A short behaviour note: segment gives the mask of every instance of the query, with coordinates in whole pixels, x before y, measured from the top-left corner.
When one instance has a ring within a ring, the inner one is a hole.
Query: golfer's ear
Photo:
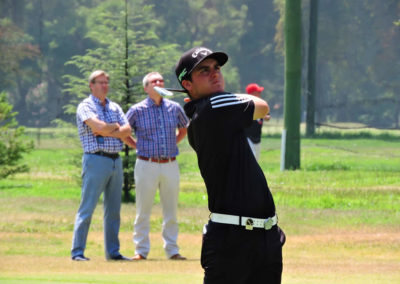
[[[182,83],[181,82],[183,88],[189,91],[191,90],[192,86],[192,82],[188,80],[183,80]]]

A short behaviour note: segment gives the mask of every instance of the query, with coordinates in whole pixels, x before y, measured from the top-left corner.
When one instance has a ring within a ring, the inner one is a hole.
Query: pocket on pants
[[[205,225],[203,229],[202,245],[201,254],[201,264],[204,269],[211,267],[218,267],[219,255],[223,246],[223,242],[225,233],[225,230],[218,228],[218,225],[210,223]]]

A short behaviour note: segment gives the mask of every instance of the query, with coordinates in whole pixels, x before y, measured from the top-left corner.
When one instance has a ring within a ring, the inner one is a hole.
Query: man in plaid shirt
[[[86,261],[91,260],[84,256],[87,237],[92,216],[101,193],[103,193],[104,217],[104,237],[106,260],[132,260],[119,253],[120,246],[118,237],[120,224],[121,195],[123,179],[122,161],[118,154],[123,148],[123,142],[132,147],[136,147],[131,134],[131,128],[120,106],[106,98],[108,91],[109,75],[100,69],[92,73],[89,78],[89,86],[91,90],[91,95],[80,103],[77,109],[77,126],[84,153],[82,161],[82,191],[81,202],[76,217],[71,252],[72,260],[79,261]]]
[[[177,103],[161,97],[154,89],[154,86],[164,87],[163,77],[157,72],[151,72],[144,77],[143,82],[144,90],[148,94],[147,98],[131,107],[127,113],[128,120],[136,135],[137,155],[134,173],[136,188],[136,214],[134,236],[134,241],[136,248],[134,260],[145,260],[150,250],[149,232],[150,228],[150,218],[152,206],[157,188],[159,188],[161,201],[163,209],[163,225],[162,234],[164,242],[164,247],[167,257],[174,260],[182,260],[187,259],[179,254],[179,248],[177,244],[178,229],[177,212],[179,185],[179,168],[176,159],[178,152],[177,144],[186,136],[188,120],[181,106]]]

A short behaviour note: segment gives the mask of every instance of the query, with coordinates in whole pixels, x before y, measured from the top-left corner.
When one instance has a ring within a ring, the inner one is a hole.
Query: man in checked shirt
[[[71,253],[72,261],[88,261],[84,254],[88,232],[92,216],[100,196],[103,192],[104,222],[104,237],[106,260],[132,260],[119,253],[120,245],[118,236],[120,224],[120,218],[121,196],[123,177],[122,161],[118,153],[122,150],[123,142],[134,148],[135,144],[131,134],[131,128],[120,106],[107,98],[109,83],[109,75],[101,70],[96,70],[89,77],[89,86],[92,94],[82,101],[77,108],[77,123],[79,135],[84,152],[82,160],[82,185],[81,202],[76,216]]]
[[[151,211],[157,188],[159,189],[163,214],[162,235],[164,242],[164,249],[168,258],[174,260],[185,260],[186,258],[180,255],[177,240],[178,233],[177,210],[179,187],[179,168],[176,159],[178,152],[177,144],[186,136],[188,120],[181,106],[177,103],[162,97],[154,90],[154,86],[164,87],[164,81],[162,75],[157,72],[151,72],[143,78],[144,91],[148,94],[147,98],[131,107],[126,114],[128,120],[136,135],[137,158],[134,171],[134,175],[136,187],[136,214],[133,240],[136,246],[134,260],[145,260],[150,252],[150,243],[149,236]]]

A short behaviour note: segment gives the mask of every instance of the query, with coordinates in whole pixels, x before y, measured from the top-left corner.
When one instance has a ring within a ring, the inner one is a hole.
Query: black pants
[[[203,239],[201,257],[201,264],[205,271],[204,280],[204,284],[223,284],[227,283],[232,284],[254,284],[258,283],[269,284],[280,284],[283,266],[282,263],[282,247],[285,241],[285,237],[283,232],[277,225],[268,230],[257,228],[250,230],[246,230],[244,226],[229,225],[217,223],[211,221],[206,225]]]

